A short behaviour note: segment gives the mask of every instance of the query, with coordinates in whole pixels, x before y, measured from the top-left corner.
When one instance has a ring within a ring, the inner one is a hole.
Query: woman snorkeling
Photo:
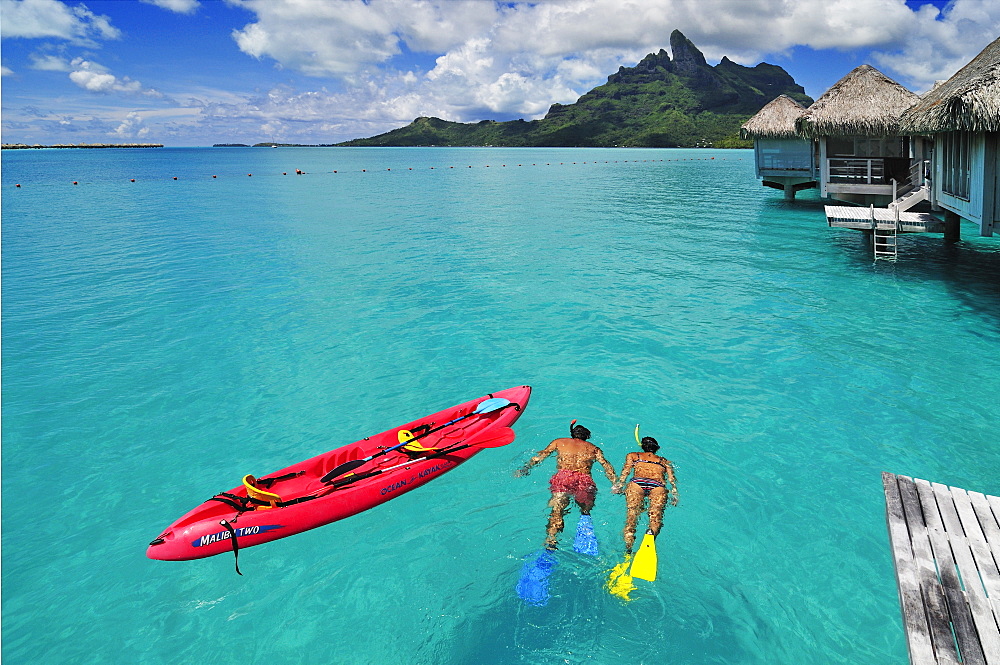
[[[668,501],[675,507],[678,502],[677,485],[672,462],[656,454],[660,447],[655,438],[647,436],[642,438],[640,444],[643,452],[632,452],[626,456],[624,468],[612,489],[612,493],[623,493],[626,499],[627,513],[623,536],[627,553],[631,553],[634,543],[637,522],[648,496],[649,529],[647,533],[657,536],[662,528],[663,512]],[[633,478],[625,485],[626,478],[634,472]],[[637,424],[635,432],[637,442],[639,429]]]

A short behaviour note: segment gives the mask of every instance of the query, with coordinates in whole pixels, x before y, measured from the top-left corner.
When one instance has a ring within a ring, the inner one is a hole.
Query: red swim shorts
[[[558,471],[550,480],[550,491],[555,492],[572,494],[578,503],[586,505],[594,503],[597,491],[597,487],[590,474],[576,471],[562,469]]]

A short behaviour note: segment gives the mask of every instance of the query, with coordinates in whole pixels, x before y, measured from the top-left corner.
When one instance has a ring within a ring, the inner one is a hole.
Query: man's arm
[[[515,477],[521,477],[529,475],[531,468],[539,463],[549,456],[549,455],[557,450],[558,439],[552,441],[549,445],[534,456],[520,469],[516,470],[514,473]]]
[[[616,482],[616,476],[614,468],[605,458],[601,449],[595,446],[596,455],[596,459],[604,469],[607,477],[613,486]]]
[[[626,457],[625,463],[621,474],[613,486],[612,491],[614,493],[620,493],[626,479],[633,469],[636,462],[636,455],[633,453],[629,453]]]

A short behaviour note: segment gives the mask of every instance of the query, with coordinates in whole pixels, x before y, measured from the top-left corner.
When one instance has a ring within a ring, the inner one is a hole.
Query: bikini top
[[[639,462],[650,464],[655,464],[660,466],[666,470],[670,468],[668,464],[664,464],[663,462],[659,461],[660,457],[656,460],[649,460],[641,458],[636,459],[636,463],[641,463]],[[636,453],[637,456],[640,453]]]

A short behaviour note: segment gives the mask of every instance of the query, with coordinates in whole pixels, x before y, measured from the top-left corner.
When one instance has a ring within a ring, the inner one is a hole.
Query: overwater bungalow
[[[899,190],[919,183],[923,158],[922,145],[912,145],[908,137],[900,129],[899,121],[903,113],[918,101],[918,96],[869,65],[863,65],[854,69],[814,102],[796,122],[798,134],[818,142],[819,185],[821,196],[862,205],[885,205],[897,198]]]
[[[793,199],[797,191],[817,187],[816,155],[813,141],[797,133],[796,121],[806,114],[806,108],[790,97],[783,94],[771,101],[741,127],[741,138],[754,140],[755,163],[757,176],[765,186],[783,190],[786,199]]]
[[[933,142],[933,156],[931,164],[930,199],[933,205],[942,209],[949,226],[958,229],[958,218],[963,218],[977,225],[981,236],[991,236],[1000,226],[1000,37],[949,79],[926,94],[901,117],[901,130],[914,135],[928,136]]]

